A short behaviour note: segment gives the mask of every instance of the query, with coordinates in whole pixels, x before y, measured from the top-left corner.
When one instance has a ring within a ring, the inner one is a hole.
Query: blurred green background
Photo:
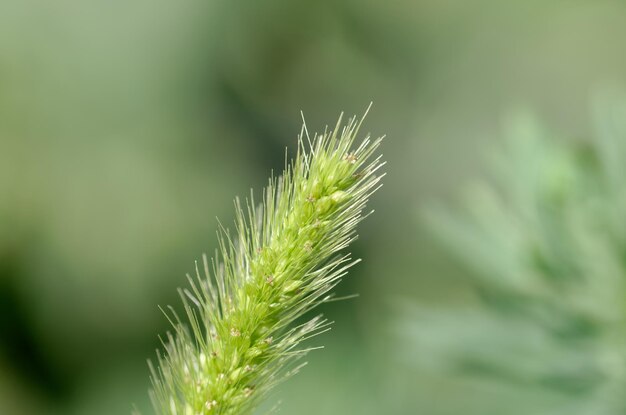
[[[498,141],[503,117],[518,106],[529,107],[561,135],[576,138],[591,135],[589,100],[595,89],[619,87],[626,81],[626,5],[618,1],[597,0],[453,1],[294,0],[244,1],[178,0],[82,1],[0,0],[0,414],[125,414],[135,404],[149,414],[147,358],[151,358],[168,324],[156,305],[179,304],[175,291],[201,254],[216,249],[216,217],[229,224],[233,217],[232,198],[263,186],[270,171],[282,169],[285,148],[294,149],[303,111],[310,131],[334,123],[340,111],[361,115],[371,100],[375,104],[363,128],[375,135],[388,134],[383,149],[388,165],[385,186],[370,202],[376,213],[364,223],[352,251],[365,259],[339,288],[342,294],[359,293],[360,298],[326,306],[323,311],[336,323],[333,330],[314,341],[327,347],[310,355],[311,366],[277,390],[272,402],[282,399],[282,414],[462,414],[475,390],[441,375],[426,374],[397,356],[397,342],[406,341],[393,330],[398,302],[433,305],[464,302],[471,291],[462,267],[448,258],[421,226],[417,213],[424,200],[454,198],[469,177],[483,171],[483,153]]]

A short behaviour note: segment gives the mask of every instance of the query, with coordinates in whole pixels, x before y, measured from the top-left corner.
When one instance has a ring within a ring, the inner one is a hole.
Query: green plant
[[[319,315],[293,328],[292,323],[320,304],[333,298],[332,289],[356,262],[347,254],[340,254],[355,238],[355,228],[364,217],[362,213],[369,197],[379,187],[381,176],[376,173],[383,164],[375,153],[383,137],[370,141],[368,136],[356,147],[355,142],[362,121],[352,118],[344,127],[340,117],[334,130],[310,138],[304,125],[299,137],[297,156],[279,178],[271,178],[257,208],[253,195],[243,204],[236,198],[236,233],[221,228],[219,234],[219,252],[211,263],[204,256],[202,271],[196,266],[196,278],[188,277],[190,288],[180,291],[186,313],[187,325],[173,311],[169,312],[175,331],[164,341],[166,352],[158,357],[158,368],[152,368],[153,402],[157,413],[176,415],[217,414],[249,414],[275,384],[298,371],[302,364],[297,361],[310,350],[300,346],[304,340],[326,330],[330,323]]]
[[[622,414],[626,412],[626,217],[626,113],[624,105],[597,105],[597,135],[591,140],[557,140],[537,125],[531,117],[521,117],[512,123],[503,150],[494,160],[493,181],[477,183],[469,188],[467,201],[462,209],[455,211],[438,203],[426,209],[426,223],[449,251],[467,266],[479,300],[445,310],[423,306],[414,310],[402,330],[412,333],[414,353],[427,357],[423,363],[435,367],[438,372],[447,371],[476,380],[492,382],[485,402],[503,401],[499,413],[528,414]],[[519,404],[511,404],[511,397],[517,397]]]

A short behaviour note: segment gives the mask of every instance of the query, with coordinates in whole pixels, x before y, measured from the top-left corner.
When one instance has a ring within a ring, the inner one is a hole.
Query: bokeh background
[[[376,213],[364,223],[353,251],[364,260],[341,286],[341,294],[359,293],[360,298],[327,305],[323,311],[336,323],[333,330],[314,341],[327,347],[310,355],[311,366],[277,390],[272,402],[282,399],[282,414],[463,414],[475,390],[442,374],[425,373],[398,354],[398,343],[408,341],[396,331],[400,303],[438,306],[465,301],[472,289],[462,266],[437,247],[420,221],[420,204],[435,199],[455,200],[470,176],[482,174],[485,151],[499,143],[503,117],[518,107],[530,108],[562,136],[577,138],[591,135],[590,99],[596,89],[619,88],[626,80],[626,5],[619,1],[599,0],[451,1],[447,0],[389,1],[360,0],[268,1],[177,0],[86,1],[0,0],[0,414],[128,414],[133,404],[149,414],[147,364],[168,324],[156,305],[179,304],[175,291],[202,253],[215,250],[216,217],[228,224],[233,220],[233,197],[263,186],[270,171],[282,168],[285,148],[294,149],[303,111],[310,131],[333,125],[339,113],[362,114],[370,101],[375,102],[363,128],[375,135],[388,134],[383,149],[388,165],[385,186],[370,202]]]

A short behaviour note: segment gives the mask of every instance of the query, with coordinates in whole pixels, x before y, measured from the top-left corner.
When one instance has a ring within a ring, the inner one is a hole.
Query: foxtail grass
[[[158,354],[156,365],[151,365],[153,389],[151,394],[156,413],[172,415],[220,414],[230,415],[251,413],[275,385],[298,371],[304,364],[302,359],[310,349],[302,345],[303,341],[328,329],[330,322],[320,315],[300,324],[301,317],[319,305],[334,298],[332,290],[357,261],[344,251],[356,237],[356,227],[367,215],[364,211],[369,198],[380,186],[382,162],[378,150],[382,137],[372,140],[368,136],[357,142],[362,119],[351,118],[345,125],[340,117],[334,129],[311,137],[304,124],[298,139],[298,149],[294,160],[287,162],[281,177],[271,177],[258,205],[253,192],[247,200],[235,199],[236,216],[234,232],[219,227],[219,248],[212,260],[204,256],[192,276],[188,275],[188,288],[179,290],[184,306],[184,317],[179,317],[171,306],[167,312],[174,329],[163,339],[164,352]]]

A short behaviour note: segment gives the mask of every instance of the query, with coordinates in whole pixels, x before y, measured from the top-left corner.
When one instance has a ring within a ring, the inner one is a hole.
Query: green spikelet
[[[211,262],[204,256],[202,266],[196,265],[196,277],[189,277],[190,288],[180,291],[187,315],[185,324],[171,311],[174,332],[164,341],[166,352],[158,357],[158,367],[152,367],[153,401],[157,413],[174,415],[221,414],[249,414],[274,385],[295,372],[303,365],[297,361],[309,351],[299,346],[302,341],[327,329],[330,323],[319,316],[297,327],[291,324],[308,311],[333,297],[331,291],[356,261],[341,253],[356,237],[355,230],[369,197],[380,185],[381,175],[375,174],[383,164],[376,152],[382,137],[372,141],[367,137],[357,146],[355,142],[362,121],[353,118],[344,127],[340,118],[334,130],[311,138],[304,125],[298,141],[298,154],[280,178],[271,178],[258,208],[252,195],[245,203],[235,200],[237,214],[235,235],[222,228],[218,231],[220,249]]]

